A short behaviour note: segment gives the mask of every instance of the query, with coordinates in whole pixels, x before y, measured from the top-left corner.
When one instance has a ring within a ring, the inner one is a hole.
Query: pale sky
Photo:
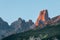
[[[35,22],[38,16],[40,11],[44,9],[47,9],[49,14],[49,18],[50,16],[51,18],[55,16],[60,15],[60,0],[0,0],[0,17],[3,17],[1,18],[10,24],[16,20],[20,17],[23,19],[25,19],[27,21],[30,19],[34,21]]]

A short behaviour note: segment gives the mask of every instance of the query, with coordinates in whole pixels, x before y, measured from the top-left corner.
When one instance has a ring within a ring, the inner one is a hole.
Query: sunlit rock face
[[[46,10],[42,10],[39,15],[35,24],[36,26],[40,26],[41,27],[45,25],[46,24],[48,24],[45,22],[49,20],[48,13],[48,11]]]

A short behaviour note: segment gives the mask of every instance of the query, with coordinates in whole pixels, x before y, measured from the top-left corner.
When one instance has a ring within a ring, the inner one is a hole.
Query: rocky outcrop
[[[10,27],[7,22],[3,21],[3,20],[4,19],[0,18],[0,39],[5,37],[8,36],[10,31]]]
[[[27,21],[29,22],[24,22],[26,21],[20,18],[19,19],[11,24],[11,28],[12,26],[15,33],[16,32],[17,33],[26,31],[30,29],[30,26],[34,24],[32,21],[32,20]]]
[[[32,20],[29,20],[28,22],[24,22],[26,21],[20,18],[18,18],[18,20],[13,22],[11,25],[8,25],[7,21],[6,23],[1,17],[0,19],[0,39],[1,39],[10,35],[22,32],[30,30],[31,29],[30,25],[31,27],[34,23],[33,24]]]
[[[46,21],[50,20],[49,16],[48,15],[48,11],[46,10],[42,10],[39,15],[35,24],[37,26],[43,27],[46,23],[47,25]]]

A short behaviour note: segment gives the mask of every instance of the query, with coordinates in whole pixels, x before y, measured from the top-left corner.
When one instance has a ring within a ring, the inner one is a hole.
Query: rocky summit
[[[42,10],[39,14],[39,15],[35,24],[37,26],[43,27],[46,23],[47,24],[46,22],[51,19],[49,18],[48,14],[48,11],[46,10]]]
[[[24,19],[18,18],[18,20],[14,21],[11,25],[12,29],[13,27],[14,32],[16,32],[17,33],[26,31],[30,29],[30,25],[31,27],[34,23],[31,21],[33,20],[29,20],[27,23]]]
[[[60,15],[56,16],[57,17],[50,18],[48,15],[48,11],[46,10],[42,10],[39,14],[39,15],[35,24],[37,28],[39,25],[41,29],[42,28],[43,28],[47,25],[55,25],[60,23]]]

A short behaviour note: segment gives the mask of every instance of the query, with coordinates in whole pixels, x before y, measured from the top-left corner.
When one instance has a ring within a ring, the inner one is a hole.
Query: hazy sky
[[[30,18],[31,19],[35,22],[38,16],[40,11],[44,9],[47,9],[49,13],[49,17],[51,17],[51,18],[55,16],[60,15],[60,0],[0,0],[0,17],[3,17],[1,18],[9,23],[9,24],[16,20],[20,17],[23,19],[25,19],[27,22]]]

